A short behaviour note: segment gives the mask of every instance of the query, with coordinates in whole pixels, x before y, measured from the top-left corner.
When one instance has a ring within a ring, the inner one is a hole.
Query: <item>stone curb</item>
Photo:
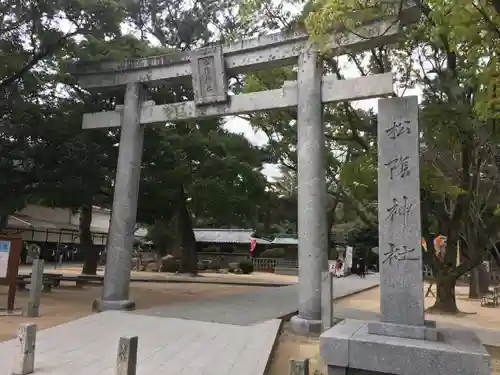
[[[338,301],[344,298],[356,295],[363,292],[379,287],[380,287],[380,283],[377,283],[379,284],[368,286],[350,293],[348,293],[342,296],[335,298],[334,301]]]
[[[263,374],[264,375],[268,374],[270,365],[271,365],[273,359],[277,348],[278,347],[279,339],[282,333],[285,320],[284,320],[280,318],[277,319],[281,319],[280,321],[280,325],[276,333],[272,347],[269,353],[267,358],[266,363]]]
[[[283,283],[273,282],[249,282],[241,281],[209,280],[187,279],[183,278],[175,279],[171,278],[167,279],[155,279],[145,278],[133,277],[129,280],[132,282],[147,282],[170,283],[190,283],[209,284],[232,285],[250,286],[269,287],[280,287],[294,285],[297,283],[289,283],[281,282]]]

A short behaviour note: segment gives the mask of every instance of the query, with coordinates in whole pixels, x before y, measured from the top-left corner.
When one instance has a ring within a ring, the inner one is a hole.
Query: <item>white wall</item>
[[[71,215],[70,209],[54,208],[47,207],[36,205],[27,205],[25,208],[18,212],[19,214],[28,216],[32,218],[37,220],[50,221],[59,224],[69,224]]]
[[[78,229],[80,213],[72,213],[70,209],[56,208],[52,208],[36,205],[29,205],[16,214],[22,215],[21,219],[27,222],[39,220],[48,224],[49,227],[53,222],[54,228],[46,230],[45,226],[39,228],[27,229],[25,225],[14,219],[9,220],[9,226],[26,229],[22,232],[22,240],[31,241],[49,242],[56,243],[58,242],[79,244],[79,236]],[[99,245],[105,245],[109,227],[110,211],[98,208],[94,208],[91,229],[93,236],[94,244]],[[59,230],[55,228],[70,226],[72,230],[62,230],[60,235]]]
[[[98,208],[93,208],[91,227],[91,230],[95,231],[99,233],[107,233],[109,229],[110,212],[109,210],[105,210]],[[80,218],[80,212],[71,215],[70,223],[78,227]]]
[[[36,230],[26,229],[25,225],[14,219],[9,220],[9,226],[13,228],[20,228],[25,229],[22,235],[23,239],[29,241],[56,242],[60,241],[64,243],[79,243],[78,228],[80,216],[80,212],[72,213],[70,209],[56,208],[52,208],[36,205],[29,205],[16,214],[22,215],[21,219],[29,222],[31,217],[31,219],[46,222],[50,227],[52,222],[54,224],[54,229],[45,230],[45,226],[41,228],[33,228]],[[105,245],[107,236],[109,230],[110,210],[94,207],[93,210],[91,229],[95,245]],[[59,235],[59,230],[55,228],[65,226],[72,227],[72,231],[62,231],[61,238]],[[140,236],[144,236],[148,233],[145,229],[140,229],[135,233]]]

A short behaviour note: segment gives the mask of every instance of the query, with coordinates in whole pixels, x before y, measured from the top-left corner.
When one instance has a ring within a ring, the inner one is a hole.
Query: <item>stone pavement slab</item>
[[[298,284],[273,288],[263,288],[257,291],[197,300],[139,310],[133,313],[138,314],[210,322],[247,326],[252,324],[282,317],[295,313],[298,309]],[[379,285],[379,274],[370,274],[365,278],[361,278],[357,275],[353,275],[343,278],[334,279],[333,291],[335,300]]]
[[[35,375],[115,375],[115,367],[119,338],[123,336],[139,336],[137,375],[166,374],[193,375],[263,375],[281,323],[279,320],[271,320],[248,327],[137,315],[124,312],[108,311],[38,332],[36,346]],[[0,343],[0,375],[11,375],[18,348],[18,339]]]

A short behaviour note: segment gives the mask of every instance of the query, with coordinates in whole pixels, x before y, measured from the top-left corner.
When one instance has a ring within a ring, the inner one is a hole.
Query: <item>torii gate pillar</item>
[[[298,139],[297,147],[298,167],[298,211],[299,271],[299,313],[291,319],[292,329],[297,333],[321,332],[321,272],[327,269],[328,232],[326,214],[326,197],[325,140],[323,118],[323,105],[321,95],[321,87],[322,67],[315,50],[309,46],[300,55],[298,61],[298,81],[297,85],[298,103],[297,119]]]
[[[102,294],[102,298],[95,300],[92,307],[93,311],[118,310],[135,310],[135,302],[129,298],[130,273],[132,266],[132,258],[137,209],[141,164],[143,148],[144,128],[140,123],[141,106],[145,98],[142,85],[139,81],[126,84],[124,106],[122,120],[117,168],[114,189],[112,213],[106,257],[106,269]]]

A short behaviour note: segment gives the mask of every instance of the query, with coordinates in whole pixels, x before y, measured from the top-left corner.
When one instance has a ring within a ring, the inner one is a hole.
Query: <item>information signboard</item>
[[[8,285],[7,309],[10,313],[14,310],[15,304],[16,284],[19,267],[22,239],[18,236],[0,234],[0,285]]]
[[[350,269],[352,268],[353,256],[353,247],[349,246],[346,247],[346,251],[345,264],[346,268]]]
[[[5,278],[7,277],[9,261],[9,256],[11,244],[11,240],[0,240],[0,278]]]

